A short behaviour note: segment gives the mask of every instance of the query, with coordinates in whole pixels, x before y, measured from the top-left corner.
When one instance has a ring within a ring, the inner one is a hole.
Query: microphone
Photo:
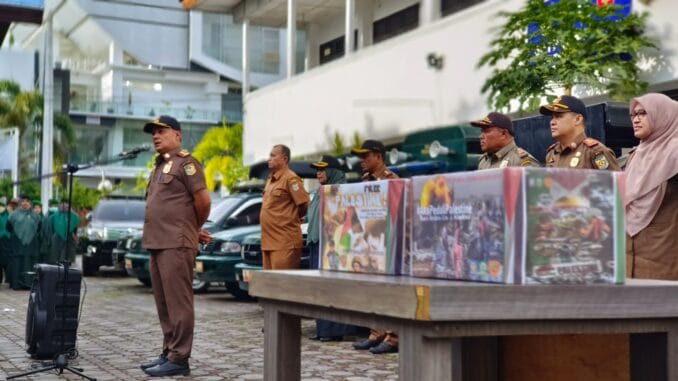
[[[123,156],[136,155],[142,152],[146,152],[150,150],[150,145],[146,144],[141,145],[125,151],[123,151],[117,156]]]

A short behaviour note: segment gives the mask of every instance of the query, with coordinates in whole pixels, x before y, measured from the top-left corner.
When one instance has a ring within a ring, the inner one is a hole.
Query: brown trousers
[[[263,266],[264,270],[298,269],[300,268],[301,248],[294,249],[274,250],[263,250]]]
[[[168,249],[150,250],[150,272],[153,293],[163,335],[163,352],[167,354],[170,361],[179,363],[188,360],[191,354],[194,328],[193,292],[192,288],[193,270],[196,250],[192,248],[174,248]]]
[[[374,341],[385,342],[390,345],[397,347],[399,340],[397,333],[390,331],[386,331],[375,329],[371,329],[368,339]]]

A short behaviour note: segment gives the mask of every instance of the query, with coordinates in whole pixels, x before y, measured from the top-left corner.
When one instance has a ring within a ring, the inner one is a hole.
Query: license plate
[[[196,263],[195,268],[196,272],[201,273],[204,271],[203,264],[203,263],[199,261],[197,262]]]
[[[244,269],[243,272],[243,281],[247,283],[249,283],[251,279],[251,270]]]
[[[133,267],[132,261],[129,259],[125,259],[125,268],[130,269],[134,268]]]

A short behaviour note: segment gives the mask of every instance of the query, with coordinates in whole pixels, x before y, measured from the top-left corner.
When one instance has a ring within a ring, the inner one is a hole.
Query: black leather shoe
[[[357,350],[367,350],[379,344],[379,341],[371,340],[369,338],[358,342],[353,343],[353,348]]]
[[[175,363],[168,360],[162,364],[149,368],[145,369],[144,372],[150,376],[155,377],[162,377],[182,375],[183,376],[190,375],[190,368],[188,362],[180,363]]]
[[[157,365],[160,365],[168,361],[167,357],[165,353],[161,353],[159,357],[152,361],[147,363],[141,364],[140,367],[143,370],[153,367]]]
[[[313,335],[315,336],[309,337],[309,340],[318,341],[322,340],[321,339],[321,337],[317,335]]]
[[[398,348],[397,346],[393,346],[385,342],[378,343],[380,344],[369,349],[370,352],[374,354],[396,353],[398,352]]]
[[[326,336],[324,337],[319,337],[319,341],[322,342],[334,342],[343,341],[343,336]]]

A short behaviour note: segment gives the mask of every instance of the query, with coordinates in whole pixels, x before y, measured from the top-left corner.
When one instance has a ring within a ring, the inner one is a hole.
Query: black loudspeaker
[[[78,315],[82,274],[79,269],[69,268],[67,282],[64,281],[66,273],[63,266],[43,264],[37,264],[34,268],[35,273],[29,298],[27,313],[25,341],[27,345],[27,352],[35,359],[51,359],[57,354],[67,352],[75,348],[78,324]]]

